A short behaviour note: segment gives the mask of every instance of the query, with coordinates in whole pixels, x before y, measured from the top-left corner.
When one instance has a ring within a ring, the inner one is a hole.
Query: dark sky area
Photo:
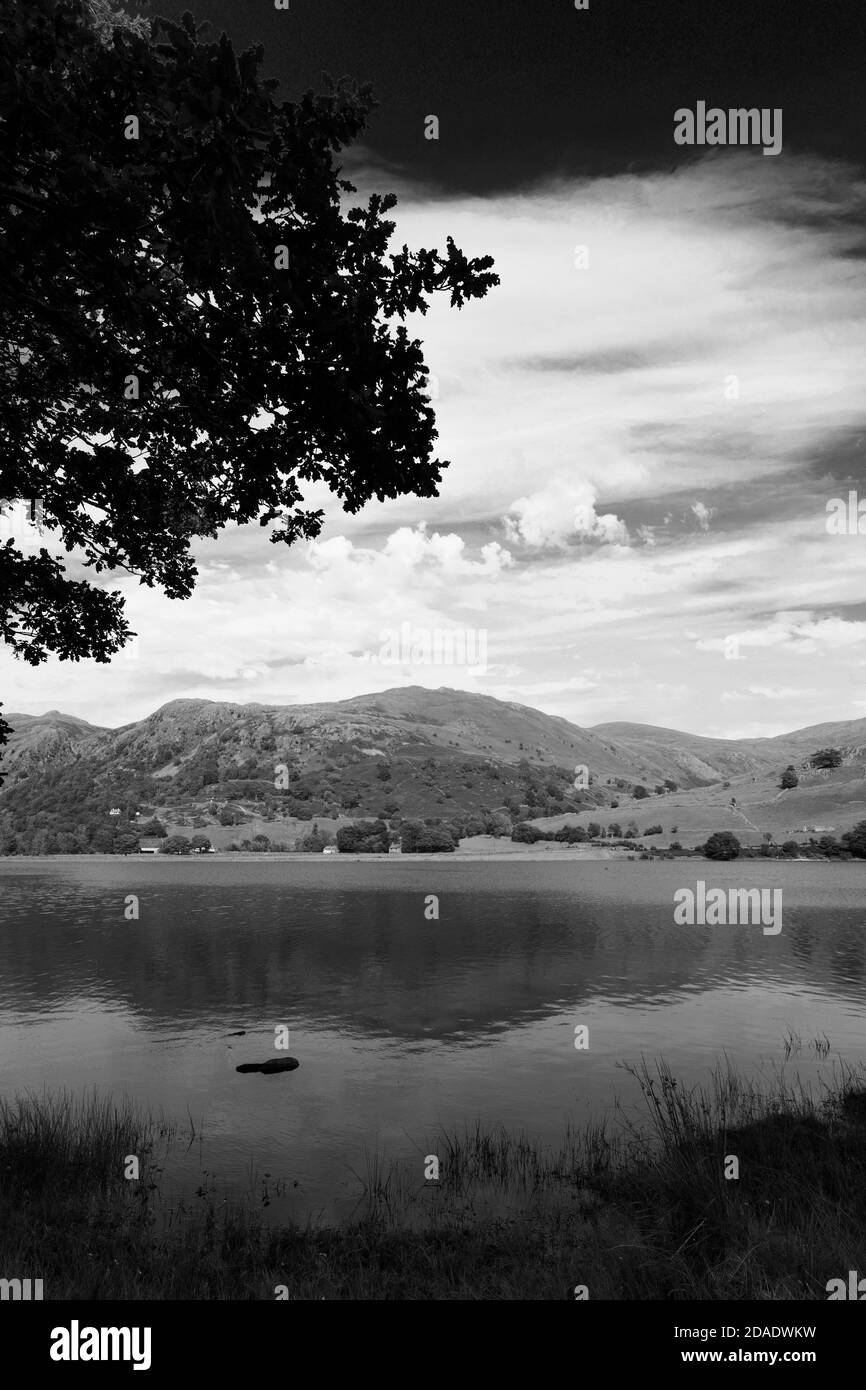
[[[239,48],[263,42],[268,74],[279,78],[288,97],[317,84],[322,70],[372,82],[379,103],[366,142],[379,158],[447,189],[482,193],[520,185],[553,174],[593,174],[671,167],[694,154],[673,142],[673,110],[704,100],[711,106],[783,107],[784,149],[864,160],[866,136],[866,4],[861,0],[591,0],[589,11],[576,11],[572,0],[435,0],[291,0],[289,11],[275,10],[272,0],[194,0],[194,4],[154,2],[153,10],[175,17],[190,7],[197,20],[211,22],[213,38],[225,29]],[[424,140],[424,117],[432,113],[440,118],[440,141]]]

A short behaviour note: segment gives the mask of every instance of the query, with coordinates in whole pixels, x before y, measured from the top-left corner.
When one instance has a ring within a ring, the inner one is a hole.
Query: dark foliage
[[[365,206],[343,207],[355,189],[340,176],[339,151],[362,135],[373,103],[370,91],[342,80],[296,102],[277,102],[274,81],[262,78],[263,48],[236,53],[227,37],[200,43],[193,18],[155,19],[149,38],[127,25],[113,33],[94,24],[83,0],[0,1],[0,495],[42,500],[43,521],[95,573],[126,570],[175,599],[189,596],[195,583],[190,541],[216,535],[228,522],[273,524],[272,542],[318,535],[325,513],[303,507],[303,485],[323,481],[347,511],[356,512],[371,498],[435,497],[445,463],[433,456],[437,434],[422,349],[401,322],[442,291],[458,309],[497,283],[489,257],[469,260],[448,237],[446,251],[390,249],[394,195],[372,196]],[[25,555],[10,539],[0,549],[0,638],[32,665],[48,658],[108,660],[131,636],[117,592],[67,575],[62,559],[45,548]]]

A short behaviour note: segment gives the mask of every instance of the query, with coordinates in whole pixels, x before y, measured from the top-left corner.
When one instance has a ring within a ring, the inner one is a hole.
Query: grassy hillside
[[[63,716],[43,716],[40,737],[34,739],[31,720],[15,722],[7,760],[8,781],[0,793],[0,851],[74,852],[74,845],[109,850],[120,825],[129,830],[155,813],[169,827],[205,830],[216,845],[265,833],[272,840],[292,841],[305,822],[336,823],[338,817],[439,818],[459,823],[470,834],[496,829],[508,834],[513,819],[532,810],[554,812],[602,802],[606,794],[596,785],[574,790],[575,765],[589,765],[594,785],[602,773],[625,780],[634,772],[627,756],[620,757],[578,727],[521,706],[456,692],[409,688],[332,704],[285,707],[225,704],[195,700],[175,700],[145,719],[113,731],[68,729]]]
[[[634,820],[642,834],[650,826],[663,825],[663,834],[651,837],[648,842],[660,848],[677,841],[689,849],[703,842],[715,830],[731,830],[743,844],[756,845],[769,833],[776,844],[789,839],[806,841],[813,835],[831,834],[838,837],[866,818],[866,779],[860,764],[811,773],[804,772],[796,789],[780,790],[778,774],[751,775],[699,788],[643,800],[621,795],[617,807],[598,808],[578,814],[535,819],[541,829],[557,829],[564,824],[579,824],[585,828],[594,821],[606,829],[613,823],[625,828]]]
[[[154,814],[172,831],[205,833],[218,848],[262,835],[291,847],[314,821],[331,831],[350,818],[439,819],[466,836],[508,834],[516,821],[531,819],[553,829],[562,823],[636,825],[639,832],[661,823],[664,833],[652,841],[659,847],[678,839],[687,846],[702,842],[713,830],[732,829],[744,843],[809,835],[810,825],[838,835],[866,816],[866,720],[824,725],[774,739],[727,741],[635,724],[605,724],[591,731],[525,706],[459,691],[408,687],[331,703],[289,706],[174,700],[144,719],[116,729],[99,728],[55,710],[41,717],[9,715],[13,733],[3,763],[8,777],[0,792],[0,853],[115,852]],[[810,754],[829,745],[841,749],[842,766],[816,771],[810,767]],[[799,787],[782,792],[778,779],[789,762],[798,770]],[[586,767],[589,784],[575,786],[575,772]]]

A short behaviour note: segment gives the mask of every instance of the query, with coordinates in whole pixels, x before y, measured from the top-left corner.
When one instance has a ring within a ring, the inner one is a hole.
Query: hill
[[[689,785],[775,769],[781,755],[774,739],[729,740],[703,737],[665,728],[625,723],[607,723],[593,727],[592,732],[604,739],[610,739],[644,764],[649,776],[664,768],[674,770],[684,784]]]
[[[770,835],[776,844],[792,838],[802,842],[826,834],[838,837],[866,816],[866,719],[824,723],[770,738],[735,740],[712,739],[660,727],[612,722],[593,727],[592,733],[616,740],[618,746],[649,767],[656,765],[680,770],[679,787],[666,798],[662,814],[657,802],[640,802],[625,794],[616,806],[574,819],[585,828],[592,819],[605,829],[634,822],[643,836],[648,827],[662,823],[662,834],[648,842],[662,848],[675,841],[692,847],[716,830],[731,830],[743,844],[759,844]],[[813,767],[812,755],[827,748],[837,749],[841,761],[837,767]],[[799,785],[789,789],[780,788],[780,773],[789,765],[794,767]],[[542,828],[558,828],[563,818],[538,821]]]
[[[530,708],[464,692],[409,687],[338,702],[284,707],[182,699],[170,702],[145,719],[116,729],[98,728],[54,711],[41,717],[9,716],[13,731],[4,763],[8,778],[0,793],[0,849],[20,851],[53,843],[109,847],[119,827],[158,814],[167,826],[221,827],[214,841],[224,840],[225,827],[274,825],[273,839],[293,838],[304,821],[372,816],[456,819],[471,832],[509,831],[514,817],[536,810],[561,811],[605,801],[601,785],[607,778],[634,781],[633,760],[584,729]],[[575,767],[588,766],[593,785],[574,789]]]
[[[62,762],[68,757],[72,747],[83,739],[106,731],[79,718],[53,710],[40,717],[11,712],[6,718],[15,733],[7,752],[5,766],[16,761],[21,762],[34,757],[49,761],[55,758]]]
[[[174,699],[142,720],[111,730],[54,710],[40,716],[8,715],[13,731],[3,764],[8,779],[0,790],[0,853],[118,849],[156,814],[169,832],[200,830],[221,847],[233,842],[291,846],[316,821],[324,831],[357,818],[440,820],[466,835],[509,834],[515,821],[532,818],[546,824],[636,824],[639,833],[661,822],[665,839],[694,843],[714,829],[731,828],[744,840],[830,823],[838,833],[866,816],[866,784],[859,760],[866,749],[866,720],[820,725],[771,739],[723,740],[623,722],[587,729],[520,704],[454,690],[407,687],[326,703],[286,706]],[[812,770],[809,755],[828,745],[841,749],[840,767]],[[789,762],[799,768],[800,786],[782,793],[778,775]],[[584,767],[589,777],[575,785],[575,771]]]

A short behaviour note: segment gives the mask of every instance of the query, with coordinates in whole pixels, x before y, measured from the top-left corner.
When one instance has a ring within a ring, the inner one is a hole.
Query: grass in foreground
[[[778,1080],[769,1095],[727,1067],[717,1069],[708,1087],[683,1088],[664,1065],[627,1068],[640,1084],[649,1122],[647,1129],[604,1125],[565,1133],[559,1153],[541,1150],[524,1136],[478,1129],[440,1138],[440,1182],[423,1181],[423,1163],[369,1166],[360,1217],[335,1228],[269,1228],[248,1204],[230,1203],[203,1189],[199,1201],[160,1201],[158,1149],[173,1142],[171,1128],[125,1103],[119,1107],[101,1097],[23,1096],[0,1104],[0,1277],[43,1278],[46,1299],[274,1299],[277,1286],[286,1286],[291,1299],[573,1299],[576,1285],[587,1285],[590,1299],[825,1299],[827,1281],[866,1266],[866,1075],[844,1068],[817,1101],[799,1085]],[[138,1182],[123,1178],[126,1156],[136,1154],[142,1163]],[[729,1154],[739,1158],[739,1179],[724,1178]]]

